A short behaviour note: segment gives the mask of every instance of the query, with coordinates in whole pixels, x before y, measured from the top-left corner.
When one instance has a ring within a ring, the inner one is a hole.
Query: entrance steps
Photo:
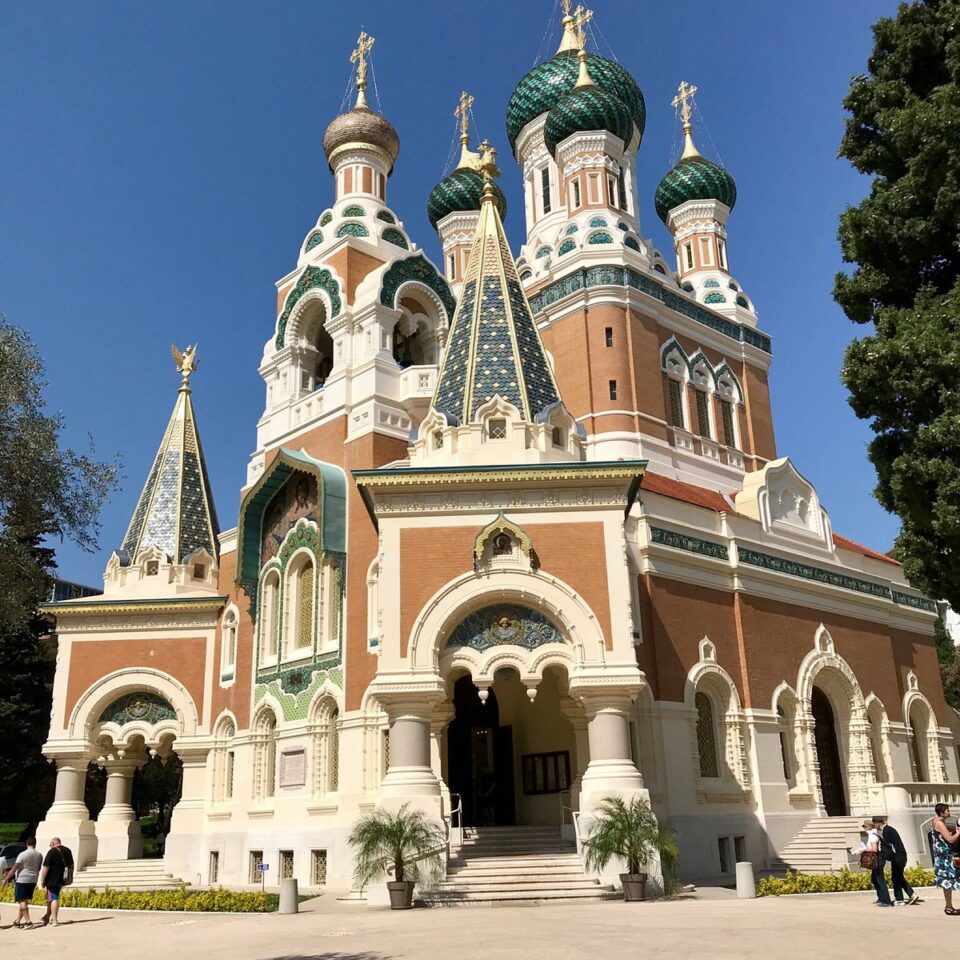
[[[862,817],[843,816],[839,817],[819,817],[810,819],[800,831],[780,852],[780,856],[772,861],[771,869],[775,872],[798,871],[806,874],[835,872],[845,865],[851,865],[856,862],[856,856],[848,851],[859,847]]]
[[[424,901],[431,906],[509,903],[530,903],[605,899],[618,896],[612,885],[603,885],[597,880],[586,877],[574,843],[562,839],[559,828],[537,827],[482,827],[468,830],[462,845],[449,860],[447,879],[423,895]]]
[[[145,891],[164,890],[177,890],[184,882],[166,871],[162,859],[135,859],[133,860],[101,861],[91,864],[76,872],[72,888],[93,888],[102,889],[106,887],[117,890]]]

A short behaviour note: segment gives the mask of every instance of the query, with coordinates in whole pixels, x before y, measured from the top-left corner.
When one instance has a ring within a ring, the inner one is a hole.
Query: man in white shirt
[[[4,886],[9,880],[14,879],[14,899],[19,905],[18,917],[13,926],[19,928],[23,928],[31,926],[29,914],[29,903],[33,896],[38,880],[43,857],[36,849],[36,838],[30,837],[26,841],[27,848],[18,855],[14,865],[3,879]]]
[[[879,831],[872,820],[866,820],[862,826],[867,835],[864,849],[876,854],[874,865],[871,871],[871,879],[878,898],[875,905],[882,907],[893,907],[884,873],[884,862],[880,854],[881,840]]]

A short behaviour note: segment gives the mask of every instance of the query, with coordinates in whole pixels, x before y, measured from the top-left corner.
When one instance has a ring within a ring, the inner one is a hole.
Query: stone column
[[[646,795],[641,775],[631,756],[629,729],[630,696],[615,691],[581,696],[587,719],[587,735],[589,750],[589,761],[581,780],[580,811],[587,811],[595,807],[604,797],[616,795],[628,800],[641,791]]]
[[[37,829],[38,849],[45,850],[51,837],[59,837],[63,845],[71,849],[77,870],[88,864],[96,861],[98,853],[95,826],[91,820],[84,799],[86,776],[89,758],[86,754],[61,755],[53,755],[57,763],[57,775],[54,801]]]
[[[454,715],[453,704],[445,703],[434,710],[431,720],[431,765],[440,783],[440,788],[444,811],[450,812],[451,806],[451,800],[449,787],[444,778],[443,772],[446,761],[446,731]]]
[[[142,857],[142,836],[131,803],[133,777],[138,764],[131,759],[113,759],[105,764],[107,772],[106,801],[99,815],[96,827],[98,843],[98,859],[102,861],[136,859]]]
[[[203,860],[203,838],[208,789],[207,762],[212,742],[187,745],[177,740],[176,753],[182,764],[182,785],[181,798],[173,810],[170,827],[165,846],[164,864],[171,873],[191,882],[207,868]]]
[[[390,751],[389,768],[380,786],[379,804],[393,810],[408,802],[440,819],[441,814],[441,785],[431,763],[431,724],[435,698],[422,696],[399,695],[380,698],[390,722]]]

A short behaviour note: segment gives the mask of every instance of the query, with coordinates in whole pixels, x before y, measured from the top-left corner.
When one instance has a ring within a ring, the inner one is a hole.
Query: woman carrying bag
[[[867,833],[867,838],[864,846],[860,854],[860,867],[871,870],[871,879],[878,898],[875,905],[882,907],[893,907],[883,869],[883,862],[880,856],[880,835],[872,820],[866,820],[862,825],[863,830]]]
[[[939,802],[934,809],[935,814],[931,824],[930,839],[932,850],[935,880],[935,885],[943,890],[945,901],[945,914],[952,916],[960,915],[960,910],[954,909],[952,902],[952,892],[960,889],[960,857],[955,854],[953,846],[960,838],[960,830],[951,830],[944,820],[951,814],[948,805]]]

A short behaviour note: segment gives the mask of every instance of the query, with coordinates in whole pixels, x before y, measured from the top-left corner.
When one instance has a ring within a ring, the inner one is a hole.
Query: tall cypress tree
[[[56,565],[52,544],[67,537],[87,549],[94,549],[98,531],[97,516],[104,499],[117,482],[117,464],[101,462],[60,445],[63,417],[45,413],[43,368],[36,350],[25,333],[0,317],[0,677],[3,681],[0,712],[0,808],[9,819],[39,820],[49,802],[51,769],[40,753],[49,728],[52,685],[56,651],[48,638],[49,625],[37,608],[47,599]]]
[[[857,416],[868,420],[875,434],[868,451],[878,475],[877,499],[903,521],[895,552],[912,584],[960,609],[960,257],[960,87],[960,0],[924,0],[900,5],[896,18],[883,18],[874,25],[875,46],[868,62],[868,74],[855,77],[843,104],[850,113],[839,153],[873,180],[868,197],[842,214],[839,233],[843,257],[856,268],[836,277],[834,296],[852,322],[874,326],[871,333],[848,346],[842,376]]]

